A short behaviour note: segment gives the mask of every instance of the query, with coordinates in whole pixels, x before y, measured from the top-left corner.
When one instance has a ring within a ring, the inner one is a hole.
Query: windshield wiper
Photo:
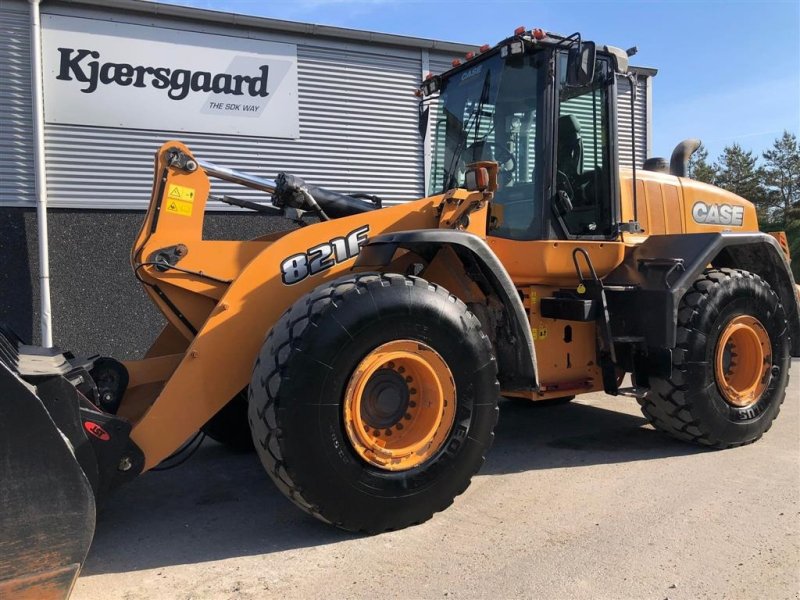
[[[457,182],[454,171],[465,148],[466,144],[473,121],[477,121],[475,125],[477,132],[479,127],[484,105],[488,102],[490,89],[490,81],[491,69],[487,70],[478,104],[470,115],[469,119],[463,130],[458,144],[455,149],[449,165],[444,174],[444,179],[445,185],[443,191],[450,189],[455,186]]]

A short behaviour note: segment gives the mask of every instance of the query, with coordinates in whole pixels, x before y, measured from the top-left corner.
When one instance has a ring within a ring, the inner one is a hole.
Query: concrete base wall
[[[129,260],[130,249],[144,218],[144,211],[50,210],[48,214],[49,233],[52,312],[55,345],[78,354],[100,354],[122,359],[138,358],[144,353],[165,322],[161,314],[151,303],[133,274]],[[33,209],[0,208],[0,321],[6,321],[26,341],[40,343],[39,311],[39,272],[36,213]],[[206,215],[204,238],[209,239],[248,239],[293,226],[288,220],[249,213],[210,213]]]

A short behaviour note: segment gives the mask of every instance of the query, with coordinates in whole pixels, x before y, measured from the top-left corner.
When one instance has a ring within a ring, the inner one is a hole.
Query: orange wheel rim
[[[724,399],[730,404],[737,407],[746,407],[758,401],[768,384],[771,361],[771,346],[769,336],[760,321],[753,317],[744,315],[732,319],[721,332],[715,354],[715,371],[717,383]]]
[[[420,342],[409,340],[397,340],[379,346],[364,357],[355,370],[346,389],[343,406],[345,427],[350,443],[358,455],[371,465],[390,471],[400,471],[417,467],[435,455],[442,448],[455,420],[456,394],[452,373],[442,357],[430,347]]]

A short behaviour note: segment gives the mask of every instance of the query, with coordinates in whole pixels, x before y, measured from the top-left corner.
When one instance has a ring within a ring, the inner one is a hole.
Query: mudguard
[[[483,239],[471,233],[448,229],[428,229],[422,230],[396,232],[372,237],[364,245],[356,262],[356,267],[383,267],[389,264],[398,248],[407,249],[429,261],[444,246],[450,246],[466,267],[474,266],[478,268],[483,279],[491,286],[491,290],[503,304],[510,329],[513,334],[509,352],[498,351],[499,379],[504,390],[529,390],[537,388],[536,358],[528,317],[518,291],[505,268]]]
[[[800,356],[800,321],[797,290],[786,256],[774,237],[763,233],[739,233],[716,232],[649,236],[643,243],[631,248],[622,263],[603,280],[607,288],[609,308],[612,314],[612,329],[614,336],[643,335],[648,346],[656,348],[673,348],[675,344],[677,313],[680,300],[699,275],[710,265],[716,268],[726,267],[744,269],[759,275],[773,288],[780,298],[787,315],[792,345],[791,350],[792,356]],[[622,288],[634,288],[613,290],[613,285]]]

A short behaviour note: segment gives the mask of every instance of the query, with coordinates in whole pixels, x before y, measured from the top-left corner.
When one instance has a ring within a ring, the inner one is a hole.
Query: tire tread
[[[478,320],[462,301],[439,285],[415,276],[406,276],[394,273],[359,273],[319,286],[286,310],[269,333],[254,366],[253,380],[262,384],[249,386],[249,404],[256,409],[249,411],[251,431],[256,445],[262,450],[258,453],[266,470],[281,492],[303,511],[326,523],[331,523],[324,515],[324,510],[304,497],[302,488],[294,482],[287,469],[280,442],[283,433],[277,420],[278,399],[277,394],[293,349],[309,327],[315,327],[320,317],[329,311],[335,311],[348,297],[368,295],[371,286],[419,286],[443,296],[460,307],[469,327],[478,330],[483,342],[491,354],[492,347]],[[417,524],[425,521],[452,503],[452,499],[444,506],[435,507],[423,518],[383,530],[358,529],[363,532],[373,534]],[[456,496],[466,491],[471,478],[480,468],[485,460],[485,451],[479,463]],[[496,380],[497,366],[493,359],[495,386],[499,398],[499,384]],[[499,415],[499,410],[495,405],[493,430]],[[332,524],[342,527],[341,522]]]
[[[638,400],[643,414],[654,428],[681,440],[720,449],[742,446],[755,442],[772,427],[773,419],[760,434],[749,440],[737,443],[728,443],[714,437],[694,415],[689,387],[686,383],[686,357],[690,352],[689,341],[692,333],[703,333],[693,328],[696,318],[704,309],[711,294],[730,279],[747,278],[769,290],[776,303],[780,306],[777,296],[757,274],[738,269],[723,268],[705,270],[683,297],[679,306],[676,337],[677,345],[673,352],[672,374],[669,378],[651,378],[651,392]],[[787,385],[781,392],[775,417],[778,413],[786,395]]]

